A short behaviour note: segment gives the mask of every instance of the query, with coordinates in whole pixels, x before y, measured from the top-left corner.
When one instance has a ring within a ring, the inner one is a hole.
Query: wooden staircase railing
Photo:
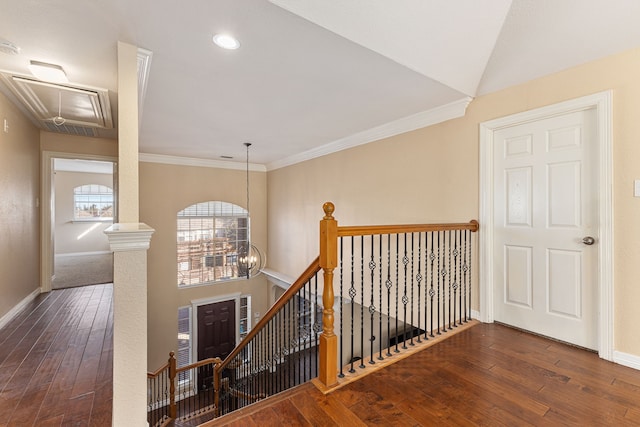
[[[471,234],[478,231],[480,225],[474,220],[467,223],[421,224],[382,226],[339,226],[333,215],[335,208],[331,202],[322,205],[325,215],[320,224],[320,263],[324,273],[323,306],[323,333],[320,339],[320,371],[318,379],[325,391],[336,385],[339,377],[344,377],[343,366],[349,361],[349,373],[356,373],[354,362],[360,360],[358,368],[365,369],[365,350],[368,342],[369,358],[368,365],[375,365],[401,351],[399,345],[405,350],[414,345],[414,340],[421,342],[450,331],[471,320],[472,241]],[[340,324],[338,334],[334,329],[334,297],[338,300]],[[351,333],[342,334],[345,317],[349,323]],[[350,346],[350,352],[342,350],[345,334]],[[334,283],[334,269],[339,271],[338,284]],[[395,342],[395,350],[391,351],[391,342]],[[352,310],[342,311],[346,304]],[[375,342],[378,355],[374,357]],[[395,331],[390,320],[395,320]],[[359,344],[354,338],[359,334]],[[359,315],[360,323],[354,321]],[[367,314],[370,322],[365,324]]]
[[[149,425],[160,426],[180,417],[187,418],[213,412],[217,417],[316,377],[325,389],[332,389],[344,375],[345,358],[350,364],[349,372],[355,372],[354,361],[360,360],[359,368],[364,370],[365,349],[370,353],[369,364],[383,363],[374,361],[374,344],[377,340],[377,360],[392,359],[392,342],[397,353],[414,344],[452,330],[471,320],[471,297],[472,233],[478,230],[477,220],[465,223],[400,225],[390,226],[339,226],[333,215],[335,208],[331,202],[323,204],[324,216],[320,223],[320,254],[278,300],[239,344],[224,360],[210,359],[177,369],[172,352],[167,364],[148,376],[150,383]],[[193,372],[192,377],[211,378],[210,382],[191,389],[206,406],[195,411],[184,403],[194,396],[189,396],[179,374]],[[351,334],[343,334],[343,324],[349,323]],[[334,326],[336,314],[339,318],[338,334]],[[323,273],[322,285],[318,286],[320,269]],[[360,324],[354,325],[358,308]],[[345,341],[350,344],[350,350],[344,351]],[[355,340],[359,328],[359,349]],[[334,284],[334,272],[337,268],[338,278]],[[317,304],[321,295],[322,305]]]

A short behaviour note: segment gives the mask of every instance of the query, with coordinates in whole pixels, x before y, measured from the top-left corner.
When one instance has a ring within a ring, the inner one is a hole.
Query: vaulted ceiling
[[[475,97],[640,45],[640,2],[633,0],[458,0],[448,1],[426,0],[193,0],[185,3],[172,0],[3,0],[0,21],[0,89],[13,100],[40,126],[45,127],[11,86],[11,78],[34,79],[28,68],[30,59],[63,66],[73,87],[102,95],[100,108],[108,108],[114,120],[117,116],[116,41],[128,42],[151,52],[146,94],[142,108],[140,151],[144,153],[197,158],[243,162],[246,142],[252,142],[252,162],[274,168],[462,115],[468,102]],[[231,33],[239,39],[241,48],[227,52],[210,41],[215,33]],[[56,116],[59,99],[50,94],[45,97],[44,118]],[[98,120],[87,125],[96,127],[98,136],[115,136],[115,131]],[[61,115],[83,112],[81,103],[62,102]],[[21,49],[18,54],[7,53],[7,41]],[[89,100],[84,110],[97,109]],[[49,124],[50,130],[65,131]]]

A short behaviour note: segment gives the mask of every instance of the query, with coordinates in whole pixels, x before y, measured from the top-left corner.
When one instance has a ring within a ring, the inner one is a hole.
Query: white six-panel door
[[[493,143],[494,163],[494,316],[495,320],[591,349],[598,349],[597,279],[598,211],[597,195],[596,132],[595,110],[591,109],[510,127],[495,132]],[[582,239],[594,237],[594,245],[585,244]]]

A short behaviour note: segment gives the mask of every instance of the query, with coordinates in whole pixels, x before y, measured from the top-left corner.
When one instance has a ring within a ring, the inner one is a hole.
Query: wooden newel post
[[[338,370],[337,363],[337,337],[334,332],[334,312],[333,308],[334,302],[333,277],[333,271],[337,265],[337,222],[333,216],[335,208],[332,202],[326,202],[323,206],[325,215],[320,222],[320,266],[323,270],[324,276],[323,301],[323,331],[319,339],[319,379],[325,386],[329,387],[337,384],[337,374]]]
[[[169,375],[170,397],[170,409],[169,414],[170,418],[175,420],[177,415],[176,401],[175,396],[175,389],[176,367],[176,360],[174,352],[170,352],[169,363]]]

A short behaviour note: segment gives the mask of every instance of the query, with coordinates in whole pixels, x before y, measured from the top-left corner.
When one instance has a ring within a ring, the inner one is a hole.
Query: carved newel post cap
[[[335,205],[331,202],[327,202],[323,204],[323,211],[325,212],[325,216],[324,219],[333,219],[333,215],[332,215],[335,209]]]

